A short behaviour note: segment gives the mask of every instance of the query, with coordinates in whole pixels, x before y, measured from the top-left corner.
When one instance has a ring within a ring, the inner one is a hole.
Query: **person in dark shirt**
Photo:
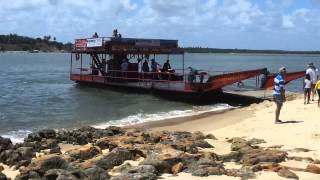
[[[146,59],[143,63],[142,67],[142,71],[145,72],[149,72],[149,66],[147,61]]]
[[[164,64],[163,67],[162,71],[164,72],[168,72],[169,70],[170,68],[171,70],[171,66],[168,59]]]
[[[94,38],[98,38],[99,37],[97,32],[96,31],[92,37]]]

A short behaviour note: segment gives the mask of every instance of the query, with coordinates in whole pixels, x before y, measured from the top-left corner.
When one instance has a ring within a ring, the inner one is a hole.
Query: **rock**
[[[41,179],[41,177],[38,173],[34,171],[30,171],[28,175],[28,178],[31,179]]]
[[[226,174],[227,172],[224,168],[223,166],[224,165],[219,162],[214,161],[213,159],[205,158],[201,158],[196,162],[188,166],[188,171],[186,172],[191,172],[193,176],[199,176],[203,177],[204,176],[215,175],[219,175]]]
[[[254,179],[255,177],[255,175],[252,169],[252,168],[245,166],[242,167],[242,168],[237,171],[237,175],[235,176],[240,177],[242,178],[240,179]]]
[[[304,148],[295,148],[294,147],[293,152],[299,152],[297,153],[302,152],[307,152],[311,151],[311,150]]]
[[[253,138],[254,139],[250,139],[248,142],[248,144],[252,145],[251,146],[260,144],[265,143],[267,142],[263,139]]]
[[[175,149],[169,145],[165,145],[159,144],[158,145],[154,145],[152,150],[147,154],[145,160],[140,164],[143,165],[151,165],[155,167],[159,173],[171,173],[171,170],[172,166],[179,162],[181,162],[181,157],[184,153],[185,152],[181,151]]]
[[[94,157],[99,154],[102,154],[101,148],[90,145],[86,145],[78,149],[74,149],[67,152],[65,153],[68,154],[69,154],[71,158],[73,158],[75,160],[85,160],[90,159]]]
[[[111,178],[110,180],[157,180],[157,176],[155,174],[149,173],[143,173],[145,174],[137,173],[132,174],[128,173],[124,173],[124,174],[119,175],[121,176]]]
[[[110,178],[108,174],[104,169],[97,167],[91,167],[93,168],[89,168],[85,170],[84,169],[84,174],[86,175],[88,180],[106,180]]]
[[[110,172],[109,170],[109,175],[113,176],[117,176],[124,172],[128,172],[130,168],[131,170],[132,166],[130,163],[124,163],[116,167],[114,167]]]
[[[287,153],[283,151],[274,150],[264,149],[251,149],[253,150],[246,151],[246,152],[242,157],[240,161],[242,164],[250,166],[257,164],[261,162],[273,162],[277,163],[281,162],[285,160],[287,156]]]
[[[313,164],[309,164],[306,169],[306,172],[308,172],[316,174],[320,174],[320,167],[316,165]]]
[[[252,149],[252,147],[250,145],[245,139],[241,138],[233,138],[227,141],[232,143],[231,146],[231,150],[234,151],[245,150]]]
[[[0,172],[0,180],[7,180],[8,179],[5,174],[4,174]]]
[[[114,126],[110,126],[104,129],[105,133],[109,135],[110,136],[112,136],[120,134],[124,134],[125,131],[121,128],[119,127]]]
[[[51,169],[47,171],[46,172],[44,175],[45,178],[49,180],[72,180],[79,179],[77,178],[68,171],[63,169]]]
[[[279,176],[291,179],[296,179],[298,180],[299,178],[296,174],[286,168],[281,168],[277,173]]]
[[[193,176],[198,176],[202,177],[209,176],[209,175],[208,171],[204,168],[200,169],[198,169],[193,172],[192,173]]]
[[[0,153],[5,150],[11,149],[13,145],[12,144],[11,140],[8,138],[4,138],[0,136]]]
[[[62,154],[61,149],[58,145],[57,147],[50,149],[49,153],[52,154]]]
[[[40,130],[40,131],[29,134],[26,140],[31,142],[34,141],[41,141],[42,138],[48,139],[52,138],[52,139],[56,138],[56,132],[52,129],[42,129],[44,130]]]
[[[242,157],[243,154],[242,153],[238,151],[233,151],[235,152],[231,152],[228,154],[222,155],[218,155],[218,159],[221,161],[226,162],[239,162]]]
[[[289,160],[302,161],[303,161],[311,163],[314,163],[315,164],[313,159],[310,157],[301,157],[295,156],[291,156],[286,158]]]
[[[104,138],[97,140],[95,144],[97,146],[102,149],[109,149],[109,151],[113,151],[111,150],[115,148],[118,146],[117,144],[110,141],[109,138]]]
[[[21,174],[28,174],[28,172],[33,171],[35,171],[41,174],[43,174],[47,171],[51,169],[65,169],[68,167],[68,163],[63,159],[59,156],[55,155],[45,155],[47,156],[42,156],[32,161],[30,165],[27,167],[20,170]]]
[[[133,160],[134,158],[134,156],[129,150],[120,148],[114,148],[110,153],[106,155],[101,159],[97,161],[96,165],[106,170],[113,168],[115,166],[121,165],[125,160]]]
[[[183,163],[180,162],[172,166],[171,171],[173,172],[171,173],[175,175],[179,173],[183,170]]]
[[[35,155],[34,151],[32,147],[21,147],[16,150],[19,154],[20,154],[21,158],[27,160],[31,160],[31,158],[35,156]]]
[[[207,134],[205,137],[205,139],[208,139],[217,140],[217,139],[214,135],[210,133],[211,134]]]
[[[1,173],[4,169],[4,168],[1,164],[0,166],[0,171]]]
[[[128,179],[137,180],[156,180],[157,178],[157,172],[156,168],[150,165],[141,165],[137,167],[134,167],[130,169],[126,172],[125,171],[120,175],[116,177],[110,179],[115,180],[124,180]]]
[[[202,132],[198,131],[197,131],[192,134],[192,138],[195,140],[202,140],[206,138],[206,137]]]
[[[128,172],[129,173],[147,173],[158,174],[158,173],[155,167],[150,165],[139,165],[139,166],[131,168]]]

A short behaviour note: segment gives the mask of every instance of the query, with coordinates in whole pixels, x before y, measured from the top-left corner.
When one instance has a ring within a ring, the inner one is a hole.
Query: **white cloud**
[[[179,39],[183,46],[203,46],[235,48],[253,48],[286,49],[288,44],[297,44],[301,43],[281,43],[282,38],[288,41],[294,41],[296,36],[307,37],[314,36],[314,40],[320,37],[318,30],[320,26],[319,18],[320,10],[316,8],[312,9],[303,7],[290,10],[296,1],[292,0],[267,0],[263,3],[259,1],[243,0],[129,0],[114,1],[110,0],[94,0],[90,1],[84,0],[16,0],[12,3],[8,0],[0,0],[0,34],[17,33],[32,36],[41,36],[49,34],[56,37],[60,40],[69,41],[80,36],[89,36],[96,31],[106,36],[111,35],[112,28],[118,28],[124,36],[129,36]],[[320,47],[312,47],[303,40],[306,50]],[[309,0],[315,5],[320,4],[318,0]]]

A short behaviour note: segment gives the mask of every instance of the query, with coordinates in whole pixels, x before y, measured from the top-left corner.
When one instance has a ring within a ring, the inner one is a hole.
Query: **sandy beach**
[[[280,149],[288,151],[290,156],[309,157],[315,159],[320,159],[320,108],[318,108],[315,100],[309,104],[303,105],[303,95],[299,95],[285,103],[281,112],[280,119],[285,122],[282,124],[274,124],[274,115],[275,105],[272,101],[267,101],[257,104],[223,113],[201,118],[190,120],[185,122],[177,121],[162,122],[161,127],[155,127],[151,124],[147,124],[155,131],[163,130],[186,131],[192,131],[190,132],[200,131],[206,134],[211,133],[219,139],[208,141],[217,148],[213,151],[219,154],[225,154],[230,152],[230,143],[227,143],[226,140],[233,137],[243,137],[248,139],[255,138],[259,138],[263,139],[267,142],[260,145],[265,147],[276,146],[281,146]],[[270,172],[262,172],[256,179],[285,179]],[[302,179],[320,179],[320,175],[303,172],[295,172]],[[307,162],[289,161],[282,164],[304,168],[309,164]],[[169,179],[200,179],[202,178],[195,178],[186,174],[182,174],[181,176],[166,178]],[[297,151],[294,149],[306,149],[311,151],[305,152]],[[215,179],[218,177],[212,176],[202,179]],[[221,179],[235,179],[226,176]]]

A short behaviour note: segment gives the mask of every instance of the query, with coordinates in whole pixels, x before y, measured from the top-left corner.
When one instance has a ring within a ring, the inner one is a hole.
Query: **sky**
[[[178,39],[180,47],[199,47],[253,49],[309,50],[320,50],[320,0],[0,0],[0,34],[16,33],[20,35],[35,37],[42,37],[47,34],[63,42],[73,42],[75,38],[90,37],[95,31],[101,36],[110,37],[113,29],[117,28],[123,37]]]

